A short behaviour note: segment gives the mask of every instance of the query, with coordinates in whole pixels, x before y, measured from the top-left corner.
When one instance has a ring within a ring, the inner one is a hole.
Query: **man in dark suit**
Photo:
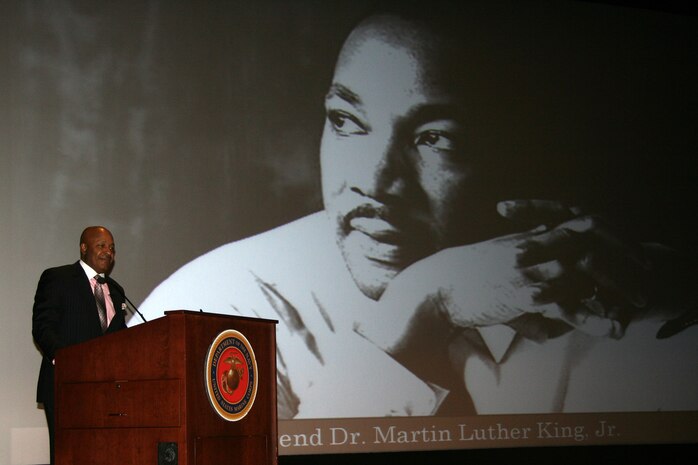
[[[49,429],[51,457],[51,463],[54,464],[54,420],[55,416],[54,379],[55,356],[58,349],[86,341],[105,334],[126,328],[125,317],[125,296],[123,288],[109,277],[115,262],[115,248],[113,236],[109,230],[99,225],[85,228],[80,238],[80,260],[74,263],[45,270],[40,277],[35,296],[32,321],[32,335],[43,356],[37,388],[37,402],[43,403]]]

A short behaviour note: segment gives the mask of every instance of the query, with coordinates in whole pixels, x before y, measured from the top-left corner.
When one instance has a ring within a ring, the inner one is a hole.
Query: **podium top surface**
[[[230,318],[240,320],[246,320],[258,322],[265,322],[273,324],[278,324],[278,320],[269,319],[254,317],[250,317],[238,315],[233,315],[220,313],[210,312],[206,312],[202,310],[195,310],[180,309],[176,310],[165,310],[165,316],[170,315],[184,314],[187,315],[203,315],[226,318]]]

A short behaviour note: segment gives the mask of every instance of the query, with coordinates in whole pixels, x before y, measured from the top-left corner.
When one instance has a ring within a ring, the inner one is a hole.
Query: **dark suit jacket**
[[[79,262],[73,264],[47,269],[41,275],[35,295],[32,320],[32,335],[43,356],[37,388],[37,402],[53,405],[54,399],[54,367],[52,362],[58,349],[103,335],[100,323],[95,300],[89,280]],[[107,333],[126,328],[125,313],[122,309],[125,298],[124,289],[111,279],[106,278],[116,313],[108,328]]]

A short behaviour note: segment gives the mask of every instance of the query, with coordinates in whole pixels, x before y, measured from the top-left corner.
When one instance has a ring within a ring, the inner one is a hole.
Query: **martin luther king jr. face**
[[[331,86],[325,100],[326,116],[321,145],[322,186],[325,209],[336,228],[336,240],[353,278],[360,290],[369,297],[378,299],[390,281],[402,270],[411,264],[457,242],[458,231],[463,221],[462,199],[467,196],[472,172],[465,150],[465,131],[461,105],[457,101],[455,89],[447,77],[447,65],[444,54],[438,53],[439,39],[433,32],[413,22],[387,16],[373,18],[359,25],[346,40],[339,56]]]

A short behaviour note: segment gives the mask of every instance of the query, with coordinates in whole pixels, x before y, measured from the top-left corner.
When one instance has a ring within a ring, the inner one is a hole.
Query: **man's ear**
[[[87,245],[85,243],[81,243],[80,246],[80,254],[82,258],[85,254],[87,249]]]

